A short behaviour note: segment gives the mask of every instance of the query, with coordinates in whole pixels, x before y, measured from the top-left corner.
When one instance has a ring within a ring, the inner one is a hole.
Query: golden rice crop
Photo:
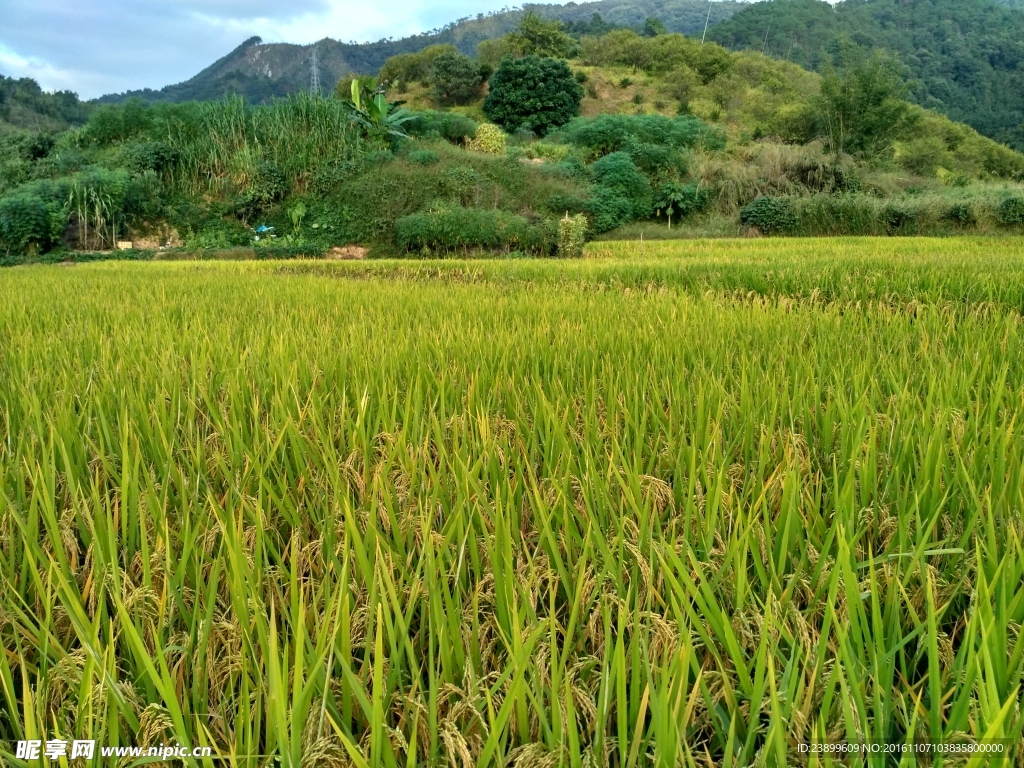
[[[834,757],[801,758],[800,743],[1009,739],[1012,765],[1022,765],[1024,623],[1024,243],[1019,240],[812,240],[591,245],[588,259],[572,261],[113,264],[9,269],[0,274],[0,756],[11,765],[18,739],[89,738],[104,744],[206,744],[236,766],[664,766],[834,764]],[[852,765],[896,765],[891,757],[875,754]]]

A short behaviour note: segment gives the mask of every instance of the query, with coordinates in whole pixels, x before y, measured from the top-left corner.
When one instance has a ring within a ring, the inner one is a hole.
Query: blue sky
[[[509,0],[390,0],[386,3],[325,0],[125,0],[2,0],[0,15],[0,75],[35,78],[45,90],[70,89],[84,98],[145,87],[157,88],[186,80],[252,35],[259,35],[267,42],[309,43],[324,38],[362,41],[405,36],[440,26],[458,18],[505,7]]]

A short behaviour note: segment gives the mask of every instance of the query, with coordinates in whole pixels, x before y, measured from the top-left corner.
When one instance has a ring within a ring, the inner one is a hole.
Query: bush
[[[252,244],[253,236],[248,228],[234,220],[221,219],[208,224],[198,233],[189,235],[185,240],[185,247],[189,249],[224,249]]]
[[[571,217],[567,215],[559,222],[559,232],[558,255],[564,258],[582,258],[587,232],[587,218],[581,214]]]
[[[452,207],[413,214],[400,218],[395,223],[396,244],[405,251],[419,251],[425,254],[450,255],[461,251],[465,253],[472,249],[512,251],[520,250],[540,255],[551,255],[554,243],[552,227],[533,225],[523,217],[501,210]]]
[[[593,200],[592,195],[584,195],[560,193],[556,193],[549,197],[547,203],[547,210],[553,214],[559,216],[566,216],[591,213]]]
[[[490,91],[484,103],[484,112],[490,120],[511,133],[523,125],[539,135],[544,135],[553,129],[562,126],[578,114],[583,92],[566,63],[560,60],[543,59],[535,55],[516,60],[506,59],[490,79]]]
[[[408,160],[413,163],[426,166],[439,164],[440,159],[437,153],[431,150],[417,150],[409,153]]]
[[[454,166],[445,170],[440,179],[440,187],[445,195],[463,205],[472,205],[478,196],[483,178],[474,168],[463,166]]]
[[[636,165],[647,175],[655,177],[664,175],[674,169],[685,174],[686,164],[684,156],[679,152],[663,145],[644,143],[637,143],[629,144],[626,150]]]
[[[458,113],[429,110],[414,113],[413,119],[403,125],[409,136],[430,139],[443,139],[454,144],[463,144],[475,135],[477,128],[477,123],[467,116]]]
[[[37,195],[23,193],[0,198],[0,241],[8,253],[46,252],[53,245],[59,242],[65,220],[59,208],[53,203],[49,203]]]
[[[162,142],[136,142],[125,145],[123,150],[125,166],[134,172],[139,173],[149,170],[160,172],[170,169],[178,161],[179,153],[172,147]]]
[[[942,218],[959,226],[970,226],[977,223],[977,219],[971,206],[966,203],[959,203],[951,206],[945,211]]]
[[[591,118],[575,118],[552,138],[589,150],[597,156],[628,149],[634,146],[643,144],[678,149],[689,149],[699,144],[709,149],[716,150],[724,148],[724,138],[720,132],[711,128],[697,118],[685,115],[671,117],[657,114],[647,115],[602,115]]]
[[[285,175],[273,162],[263,161],[257,165],[256,169],[243,196],[242,207],[243,215],[250,216],[265,213],[273,203],[281,199],[287,191],[287,183]]]
[[[791,201],[787,198],[761,196],[743,208],[740,213],[740,219],[743,224],[756,227],[766,235],[774,235],[792,233],[798,228],[799,221],[796,215]]]
[[[882,220],[886,233],[891,236],[902,235],[910,235],[917,234],[917,217],[910,211],[895,204],[889,204],[883,209],[882,216]]]
[[[629,203],[631,218],[642,219],[650,215],[652,192],[649,181],[637,167],[630,156],[624,152],[617,152],[605,156],[594,163],[591,167],[591,172],[597,184],[606,189],[611,191]]]
[[[606,187],[598,187],[594,191],[590,199],[586,201],[586,209],[590,216],[592,224],[591,230],[596,234],[604,233],[629,222],[633,219],[633,206],[630,200],[623,197],[614,190]]]
[[[999,206],[997,210],[997,217],[1000,223],[1006,225],[1024,225],[1024,198],[1011,197],[1004,200]]]
[[[498,126],[488,123],[478,126],[475,137],[466,145],[469,149],[490,154],[499,155],[504,154],[506,149],[506,136]]]

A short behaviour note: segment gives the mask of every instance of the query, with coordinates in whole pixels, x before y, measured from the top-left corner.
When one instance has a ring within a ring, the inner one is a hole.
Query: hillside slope
[[[365,43],[348,43],[326,38],[315,44],[319,58],[321,81],[327,90],[348,73],[375,73],[387,58],[401,53],[418,51],[433,44],[452,44],[468,55],[475,54],[477,45],[484,40],[502,36],[513,30],[526,12],[533,11],[545,17],[571,23],[588,22],[597,13],[609,24],[625,26],[642,26],[647,17],[660,17],[669,31],[687,34],[701,33],[710,16],[711,25],[723,21],[744,7],[744,3],[733,0],[716,0],[710,4],[705,0],[600,0],[588,3],[559,5],[525,4],[521,9],[461,19],[439,30],[406,38]],[[148,89],[100,97],[99,103],[118,103],[135,96],[149,102],[163,101],[178,102],[219,98],[229,94],[240,94],[252,102],[264,102],[273,97],[298,92],[309,88],[313,47],[288,44],[265,44],[255,36],[189,80],[157,90]]]
[[[709,30],[709,38],[733,50],[752,49],[820,71],[825,66],[839,39],[846,36],[864,48],[881,48],[896,54],[909,70],[912,99],[921,105],[968,124],[989,137],[1018,149],[1024,149],[1024,12],[1001,6],[1023,4],[1018,0],[1004,0],[1000,5],[992,0],[844,0],[832,6],[822,0],[775,0],[751,5]]]
[[[44,93],[37,82],[29,78],[14,79],[0,74],[0,134],[17,131],[52,132],[83,124],[87,119],[92,106],[80,101],[76,94],[66,91]]]

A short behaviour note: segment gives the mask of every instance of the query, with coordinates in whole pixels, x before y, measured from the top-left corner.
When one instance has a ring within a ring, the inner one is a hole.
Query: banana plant
[[[402,126],[414,118],[413,114],[401,107],[400,103],[387,102],[383,90],[379,88],[372,92],[361,85],[358,79],[353,79],[351,87],[351,98],[350,105],[352,122],[363,130],[368,138],[389,143],[400,138],[407,138],[408,134]]]

